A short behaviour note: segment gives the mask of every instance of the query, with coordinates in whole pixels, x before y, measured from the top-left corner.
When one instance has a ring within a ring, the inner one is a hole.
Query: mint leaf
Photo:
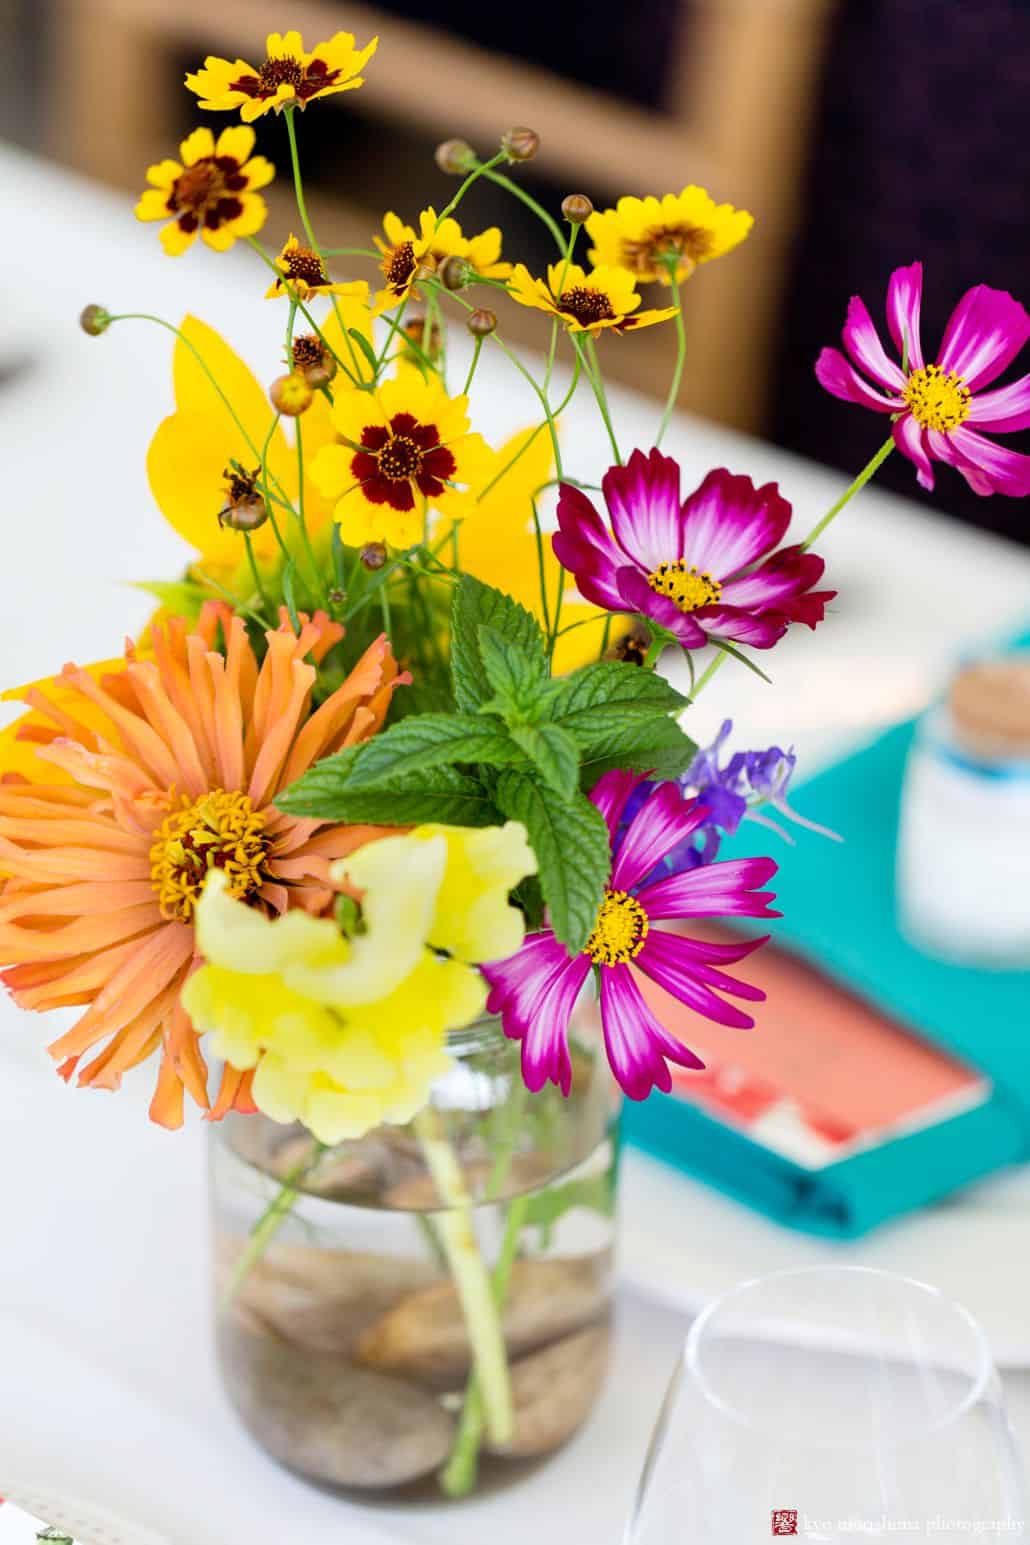
[[[539,651],[528,652],[494,627],[482,623],[478,629],[478,641],[481,660],[486,677],[494,694],[493,701],[506,716],[532,718],[537,707],[547,701],[550,678],[545,656]]]
[[[617,726],[625,727],[684,709],[689,701],[658,674],[627,662],[601,661],[582,667],[566,680],[563,691],[552,706],[551,717],[575,738],[581,749],[586,752]]]
[[[607,736],[598,736],[589,751],[582,754],[581,776],[584,788],[591,788],[603,773],[614,768],[625,768],[640,772],[653,772],[658,778],[673,778],[685,771],[696,754],[697,746],[672,720],[659,718],[650,722],[639,720],[613,724]]]
[[[510,731],[511,739],[521,748],[540,773],[544,781],[559,794],[568,798],[576,791],[579,777],[579,749],[573,737],[556,724],[546,723],[538,725],[511,726]]]
[[[411,825],[429,822],[475,827],[498,823],[502,816],[487,792],[477,780],[450,767],[436,767],[406,783],[403,779],[374,789],[349,788],[349,770],[359,746],[319,762],[275,800],[278,808],[290,814],[340,822],[394,825]]]
[[[492,696],[489,679],[480,653],[479,628],[484,625],[491,627],[530,657],[540,661],[545,676],[547,671],[543,634],[532,615],[508,595],[467,575],[462,575],[455,588],[451,622],[451,666],[455,699],[462,710],[472,712]]]
[[[496,802],[506,817],[523,821],[538,860],[540,881],[555,935],[574,954],[583,948],[594,925],[611,866],[608,826],[598,810],[582,793],[566,799],[528,772],[508,769],[497,780]]]
[[[351,768],[348,781],[351,789],[368,788],[383,782],[410,778],[434,767],[459,763],[482,763],[498,766],[509,765],[518,760],[518,753],[502,723],[484,716],[430,713],[407,717],[362,746]]]

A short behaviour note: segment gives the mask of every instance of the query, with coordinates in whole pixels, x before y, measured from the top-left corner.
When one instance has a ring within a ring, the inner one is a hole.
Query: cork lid
[[[1001,759],[1030,759],[1030,655],[1017,658],[979,662],[963,669],[952,683],[949,702],[953,731],[965,750],[973,754]]]

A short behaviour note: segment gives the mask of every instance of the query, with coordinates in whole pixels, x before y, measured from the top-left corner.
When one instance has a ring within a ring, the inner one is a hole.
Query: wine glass
[[[1023,1537],[1025,1512],[1020,1464],[984,1332],[966,1310],[926,1284],[882,1271],[849,1266],[789,1270],[743,1283],[709,1307],[693,1324],[658,1418],[623,1541],[628,1545],[744,1545],[783,1535],[836,1544],[872,1538],[970,1542]]]

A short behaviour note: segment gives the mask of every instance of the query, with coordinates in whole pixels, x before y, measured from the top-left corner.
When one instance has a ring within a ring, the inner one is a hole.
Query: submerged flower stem
[[[682,306],[682,287],[676,285],[676,309],[674,320],[677,338],[677,354],[666,402],[655,440],[655,447],[660,447],[670,422],[677,403],[685,365],[686,353],[686,334]],[[675,260],[670,265],[670,276],[674,278]]]
[[[872,478],[894,448],[894,439],[889,437],[830,509],[817,523],[802,544],[802,550],[807,550],[819,537],[849,502]]]
[[[414,1127],[424,1152],[427,1166],[446,1209],[437,1215],[435,1223],[462,1307],[482,1403],[483,1425],[492,1444],[503,1447],[511,1441],[514,1422],[511,1386],[503,1328],[494,1297],[493,1286],[477,1242],[471,1218],[473,1204],[457,1157],[443,1130],[438,1114],[430,1105],[415,1118]]]
[[[221,1297],[220,1306],[223,1310],[229,1307],[252,1269],[260,1261],[275,1235],[289,1216],[299,1196],[299,1189],[315,1172],[328,1150],[328,1146],[312,1138],[312,1147],[308,1154],[288,1172],[281,1187],[251,1230],[247,1245],[235,1264],[229,1281]]]

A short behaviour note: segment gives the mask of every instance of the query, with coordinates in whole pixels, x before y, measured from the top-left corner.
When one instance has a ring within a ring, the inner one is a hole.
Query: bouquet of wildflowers
[[[1010,297],[980,285],[960,302],[933,364],[921,352],[918,263],[890,278],[887,321],[900,363],[888,357],[860,300],[850,303],[842,353],[824,350],[817,372],[827,390],[890,417],[891,436],[826,517],[798,538],[781,490],[722,467],[685,489],[676,460],[662,450],[686,360],[680,289],[748,236],[752,217],[692,186],[660,198],[628,196],[603,211],[577,193],[549,212],[516,180],[539,146],[531,129],[511,129],[485,159],[460,140],[439,146],[437,167],[458,181],[451,198],[406,220],[389,212],[368,250],[321,246],[305,206],[299,128],[315,130],[323,96],[358,89],[377,49],[342,32],[310,51],[292,31],[270,36],[261,64],[211,58],[185,81],[204,119],[173,156],[149,168],[136,217],[157,223],[168,255],[213,256],[242,241],[255,253],[255,304],[281,308],[284,353],[256,378],[226,340],[193,316],[172,327],[175,410],[158,425],[146,457],[155,503],[194,553],[180,576],[154,586],[160,609],[125,653],[6,693],[27,710],[2,739],[0,949],[7,988],[25,1009],[75,1008],[78,1018],[49,1048],[63,1079],[110,1091],[141,1062],[155,1061],[154,1121],[180,1126],[186,1094],[213,1121],[235,1111],[303,1125],[321,1153],[379,1125],[416,1120],[447,1058],[447,1036],[489,1010],[520,1045],[525,1086],[571,1090],[569,1027],[578,998],[593,983],[613,1079],[635,1100],[701,1062],[644,999],[642,977],[719,1026],[748,1027],[759,992],[735,972],[762,940],[691,935],[691,919],[770,918],[772,860],[722,858],[720,841],[760,806],[784,813],[793,757],[777,748],[729,754],[690,740],[689,706],[727,659],[754,666],[796,624],[815,629],[832,595],[811,545],[896,444],[931,487],[935,460],[953,464],[979,492],[1030,493],[1030,463],[982,435],[1030,424],[1029,382],[982,392],[1030,335],[1027,313]],[[605,394],[604,356],[658,325],[671,332],[671,383],[652,446],[625,447]],[[539,413],[504,445],[490,445],[474,427],[479,363],[494,352],[531,387]],[[546,274],[509,261],[499,229],[476,230],[473,197],[486,180],[531,209],[555,244]],[[268,244],[265,189],[275,175],[251,124],[284,127],[297,204],[295,227]],[[564,463],[558,418],[578,392],[596,405],[598,465]],[[504,1383],[482,1324],[471,1335],[494,1429],[504,1432]],[[511,306],[541,313],[540,356],[525,360],[503,341]],[[690,696],[677,692],[656,668],[668,649],[689,665]],[[453,327],[471,334],[471,363],[458,381],[446,343]],[[81,325],[97,336],[132,320],[89,305]],[[455,1248],[453,1269],[481,1283],[483,1267]]]

